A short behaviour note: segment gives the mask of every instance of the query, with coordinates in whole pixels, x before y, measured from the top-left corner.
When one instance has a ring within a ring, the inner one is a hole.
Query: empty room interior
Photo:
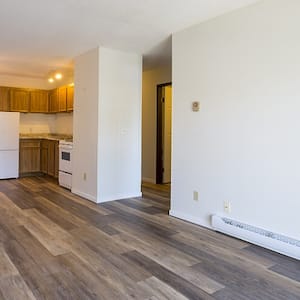
[[[54,0],[50,2],[31,0],[25,2],[2,0],[0,13],[0,300],[38,299],[98,299],[179,300],[183,299],[250,300],[300,300],[300,162],[299,158],[300,148],[300,0],[157,0],[149,1],[127,0]]]

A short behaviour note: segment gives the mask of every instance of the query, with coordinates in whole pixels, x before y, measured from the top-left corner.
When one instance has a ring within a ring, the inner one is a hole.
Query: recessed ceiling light
[[[62,74],[60,73],[56,73],[55,75],[55,79],[59,80],[60,79],[62,78]]]
[[[53,83],[54,81],[54,79],[52,77],[48,79],[48,82]]]

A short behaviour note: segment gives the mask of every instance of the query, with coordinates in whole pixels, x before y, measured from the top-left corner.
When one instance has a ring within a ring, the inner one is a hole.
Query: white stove
[[[69,141],[61,140],[59,143],[59,185],[60,185],[66,188],[71,189],[72,187],[72,156],[73,142]]]

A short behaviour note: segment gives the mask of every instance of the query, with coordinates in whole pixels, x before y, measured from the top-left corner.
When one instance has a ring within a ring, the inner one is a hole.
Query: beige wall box
[[[200,109],[200,103],[198,101],[194,101],[193,103],[192,101],[192,111],[194,112],[198,112]]]

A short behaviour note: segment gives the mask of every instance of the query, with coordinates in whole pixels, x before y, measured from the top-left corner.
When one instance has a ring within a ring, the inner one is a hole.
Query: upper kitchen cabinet
[[[73,111],[74,95],[74,86],[68,86],[67,89],[67,110],[68,112]]]
[[[67,86],[63,86],[49,91],[49,90],[23,88],[7,87],[0,86],[0,111],[22,112],[39,113],[50,113],[69,112],[73,112],[74,92],[74,86],[69,85]]]
[[[15,112],[29,112],[30,104],[30,94],[28,90],[27,89],[15,88],[11,88],[10,91],[10,97],[9,101],[10,105],[10,111]]]
[[[45,113],[49,112],[49,107],[48,109],[49,104],[48,97],[48,91],[42,90],[35,90],[30,92],[30,112]]]
[[[59,102],[59,112],[63,112],[67,111],[67,87],[65,86],[61,87],[58,88]]]
[[[9,87],[0,87],[0,111],[9,111]]]
[[[49,110],[50,114],[52,112],[56,112],[60,111],[58,109],[58,89],[54,89],[49,92]]]
[[[49,112],[66,112],[67,110],[67,87],[61,87],[50,91],[49,96]]]

